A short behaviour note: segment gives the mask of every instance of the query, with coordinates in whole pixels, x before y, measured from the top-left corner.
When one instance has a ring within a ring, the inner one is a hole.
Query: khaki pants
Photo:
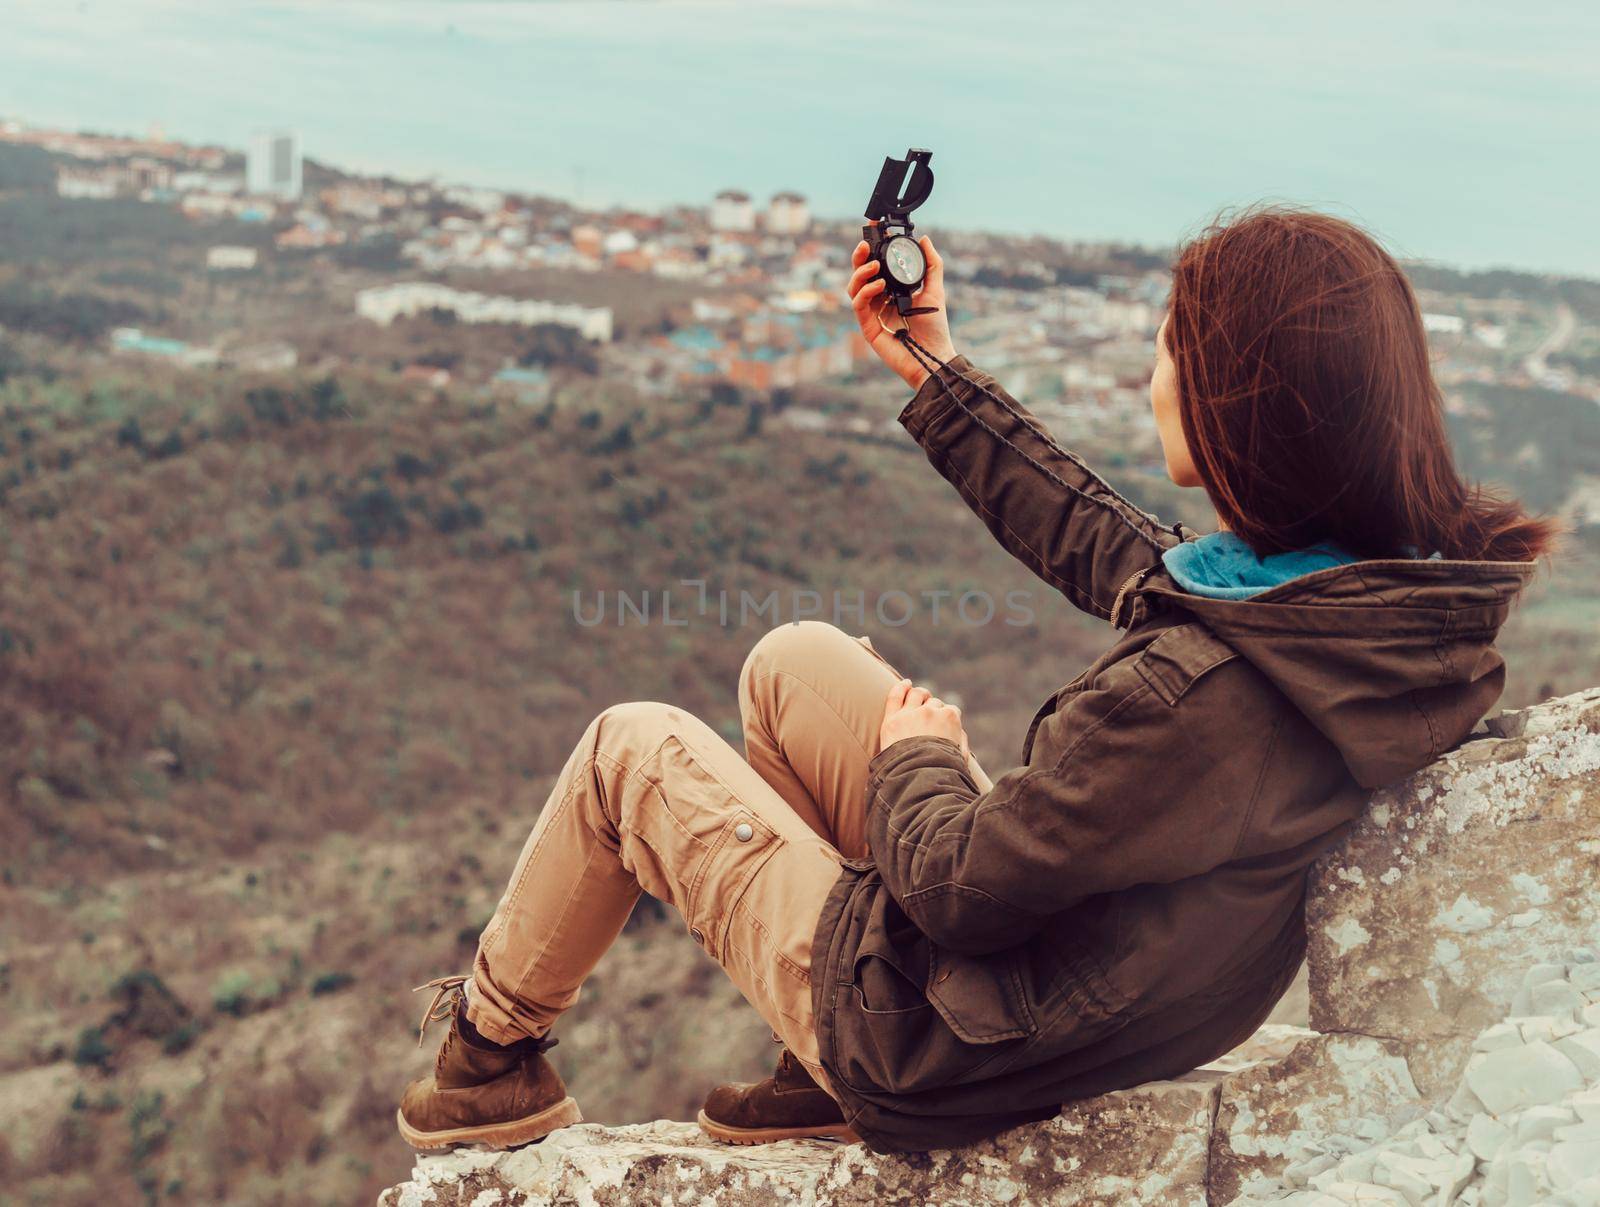
[[[591,723],[566,764],[533,828],[498,907],[479,942],[467,1014],[484,1036],[501,1043],[543,1033],[576,1001],[582,982],[615,940],[642,889],[677,908],[696,941],[716,959],[789,1050],[825,1085],[818,1063],[810,982],[811,944],[822,907],[845,857],[866,858],[865,787],[889,686],[899,677],[862,638],[852,638],[829,624],[806,622],[778,627],[756,643],[740,675],[739,698],[748,762],[697,717],[666,704],[632,703],[608,708]],[[980,786],[989,783],[973,763]]]

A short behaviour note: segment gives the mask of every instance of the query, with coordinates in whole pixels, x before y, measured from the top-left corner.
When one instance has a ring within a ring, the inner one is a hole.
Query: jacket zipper
[[[1125,598],[1134,586],[1156,567],[1148,566],[1131,575],[1123,582],[1116,595],[1110,611],[1110,621],[1114,628],[1123,628],[1118,622],[1119,614]]]

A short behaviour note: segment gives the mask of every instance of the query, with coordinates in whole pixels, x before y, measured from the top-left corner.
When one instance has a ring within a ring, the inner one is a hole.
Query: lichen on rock
[[[1426,1096],[1449,1091],[1465,1063],[1474,1036],[1510,1010],[1524,971],[1539,961],[1558,963],[1562,950],[1600,943],[1600,841],[1600,787],[1600,688],[1496,719],[1491,728],[1514,736],[1474,740],[1396,786],[1380,791],[1342,848],[1323,861],[1313,874],[1307,917],[1313,1029],[1403,1039],[1414,1080]]]
[[[877,1155],[859,1144],[800,1141],[734,1148],[712,1142],[693,1125],[663,1122],[610,1129],[587,1124],[555,1133],[539,1144],[509,1153],[471,1151],[419,1158],[411,1181],[385,1193],[381,1207],[485,1207],[557,1204],[613,1205],[675,1203],[703,1206],[794,1203],[825,1207],[866,1207],[873,1204],[1025,1204],[1064,1201],[1106,1207],[1135,1202],[1205,1205],[1208,1144],[1217,1091],[1217,1075],[1198,1072],[1175,1081],[1160,1082],[1070,1105],[1056,1117],[965,1148],[904,1155]]]

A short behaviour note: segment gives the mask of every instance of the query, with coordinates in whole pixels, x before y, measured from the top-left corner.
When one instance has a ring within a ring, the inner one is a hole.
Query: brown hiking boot
[[[698,1116],[699,1126],[713,1139],[734,1144],[756,1144],[791,1139],[823,1137],[851,1141],[860,1139],[845,1123],[838,1105],[785,1047],[773,1076],[755,1084],[722,1085],[710,1091]]]
[[[433,1075],[408,1084],[397,1114],[399,1131],[407,1143],[422,1150],[477,1143],[503,1149],[532,1142],[559,1128],[582,1121],[580,1111],[544,1054],[557,1040],[527,1038],[510,1045],[496,1045],[480,1036],[465,1015],[464,976],[440,978],[420,988],[434,988],[436,994],[419,1030],[419,1047],[429,1022],[449,1017],[451,1025],[439,1049]]]

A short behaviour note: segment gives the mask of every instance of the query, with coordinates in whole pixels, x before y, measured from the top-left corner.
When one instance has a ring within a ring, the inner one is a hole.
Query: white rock
[[[1413,1207],[1410,1201],[1397,1190],[1373,1184],[1334,1182],[1325,1188],[1324,1193],[1339,1204],[1355,1204],[1361,1207]]]
[[[1600,1140],[1591,1140],[1586,1143],[1563,1143],[1552,1148],[1544,1161],[1551,1185],[1559,1189],[1565,1189],[1589,1178],[1600,1177]]]
[[[1517,1113],[1512,1124],[1513,1140],[1520,1147],[1525,1147],[1536,1141],[1552,1139],[1557,1129],[1573,1122],[1575,1114],[1561,1106],[1541,1105],[1528,1108]]]
[[[1600,1028],[1591,1028],[1558,1039],[1555,1045],[1558,1051],[1572,1061],[1586,1080],[1590,1082],[1600,1081]]]
[[[1381,1153],[1375,1164],[1373,1180],[1401,1191],[1416,1202],[1442,1194],[1453,1197],[1472,1174],[1475,1163],[1470,1156],[1437,1159],[1408,1157],[1391,1153]]]
[[[1439,1184],[1439,1193],[1435,1201],[1438,1207],[1450,1207],[1474,1175],[1476,1164],[1470,1154],[1463,1153],[1454,1158],[1447,1166],[1445,1180]]]
[[[1573,965],[1569,970],[1567,979],[1569,984],[1575,989],[1581,991],[1600,989],[1600,963],[1594,962],[1586,962]]]
[[[1431,1133],[1417,1138],[1416,1145],[1419,1155],[1430,1158],[1454,1159],[1456,1154],[1455,1137],[1441,1137]]]
[[[1600,1177],[1590,1177],[1569,1188],[1554,1202],[1562,1207],[1591,1207],[1600,1202]]]
[[[1488,1109],[1472,1090],[1464,1077],[1444,1107],[1445,1112],[1462,1123],[1470,1121],[1474,1116],[1486,1113]]]
[[[1329,1179],[1358,1183],[1371,1181],[1377,1156],[1377,1150],[1371,1149],[1344,1157],[1337,1166],[1337,1179]]]
[[[1313,1176],[1332,1169],[1339,1163],[1339,1158],[1332,1153],[1320,1153],[1306,1159],[1286,1165],[1282,1174],[1283,1180],[1292,1186],[1301,1187],[1308,1185]]]
[[[1352,1126],[1353,1133],[1358,1137],[1369,1142],[1376,1142],[1387,1136],[1388,1128],[1384,1120],[1373,1118],[1365,1118],[1356,1121]]]
[[[1526,1015],[1537,1013],[1532,1006],[1532,993],[1536,986],[1554,981],[1564,982],[1566,974],[1564,965],[1549,963],[1534,964],[1524,975],[1511,1005],[1511,1015]]]
[[[1507,1200],[1509,1207],[1532,1207],[1545,1201],[1550,1186],[1546,1172],[1545,1154],[1524,1149],[1511,1157],[1508,1163]]]
[[[1524,1043],[1539,1041],[1551,1042],[1562,1035],[1571,1033],[1577,1029],[1576,1025],[1567,1019],[1545,1014],[1510,1016],[1505,1022],[1517,1029]],[[1561,1030],[1565,1022],[1567,1030]]]
[[[1328,1193],[1331,1186],[1343,1183],[1355,1183],[1358,1179],[1346,1178],[1338,1169],[1325,1171],[1310,1177],[1309,1182],[1311,1188],[1319,1192]],[[1368,1179],[1359,1179],[1360,1182]]]
[[[1425,1118],[1418,1118],[1407,1123],[1393,1133],[1393,1139],[1401,1141],[1417,1139],[1430,1133],[1430,1128]]]
[[[1576,1112],[1580,1120],[1587,1122],[1600,1120],[1600,1088],[1592,1088],[1573,1095],[1567,1099],[1565,1104]]]
[[[1521,1046],[1526,1040],[1521,1031],[1520,1027],[1510,1022],[1495,1024],[1480,1033],[1472,1045],[1473,1051],[1486,1052],[1498,1050],[1502,1048]]]
[[[1279,1057],[1222,1075],[1207,1164],[1207,1191],[1217,1202],[1229,1202],[1245,1194],[1260,1198],[1273,1183],[1285,1180],[1299,1186],[1331,1164],[1313,1160],[1321,1154],[1337,1158],[1377,1142],[1425,1111],[1396,1043],[1363,1036],[1322,1035],[1306,1031]],[[1426,1123],[1410,1129],[1426,1131]]]
[[[1443,1180],[1442,1171],[1436,1168],[1437,1163],[1393,1152],[1385,1151],[1379,1153],[1375,1163],[1373,1180],[1380,1185],[1387,1186],[1399,1191],[1412,1203],[1418,1203],[1437,1189],[1438,1182]]]
[[[1585,1005],[1585,1000],[1578,990],[1563,980],[1548,982],[1534,986],[1531,992],[1530,999],[1533,1010],[1538,1013],[1551,1015],[1572,1014]]]
[[[1494,1116],[1487,1113],[1480,1113],[1472,1118],[1467,1127],[1466,1138],[1470,1151],[1483,1161],[1490,1161],[1512,1140],[1511,1129]]]
[[[1488,1207],[1501,1207],[1508,1200],[1508,1187],[1511,1161],[1509,1155],[1496,1160],[1489,1164],[1482,1186],[1482,1202]]]
[[[1505,1049],[1483,1055],[1481,1063],[1467,1071],[1466,1082],[1488,1109],[1499,1115],[1526,1106],[1554,1102],[1567,1093],[1584,1087],[1584,1082],[1573,1062],[1547,1043],[1535,1042],[1518,1049]]]

